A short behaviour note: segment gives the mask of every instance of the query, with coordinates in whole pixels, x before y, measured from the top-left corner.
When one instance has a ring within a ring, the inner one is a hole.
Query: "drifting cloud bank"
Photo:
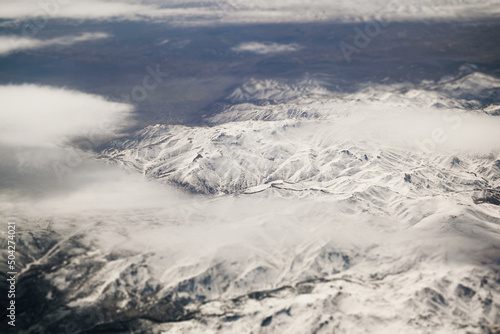
[[[0,190],[20,190],[29,193],[40,191],[46,192],[62,186],[61,181],[74,170],[84,165],[91,152],[78,150],[70,143],[79,138],[87,150],[117,134],[127,123],[132,109],[130,105],[108,101],[102,97],[65,89],[33,85],[0,86],[0,100],[2,104],[0,111],[0,173]]]
[[[59,0],[55,1],[41,1],[17,0],[15,1],[3,1],[0,5],[0,17],[8,19],[20,19],[28,17],[47,16],[53,18],[88,19],[107,19],[117,17],[131,17],[143,12],[152,10],[156,7],[122,1],[104,1],[100,0],[78,1]]]
[[[90,134],[98,130],[103,135],[111,135],[117,124],[124,123],[133,108],[126,104],[107,101],[102,97],[69,90],[37,85],[11,85],[9,86],[0,86],[0,98],[2,105],[0,112],[1,125],[0,144],[4,144],[19,147],[25,146],[34,147],[53,147],[61,144],[71,139]]]
[[[238,0],[209,0],[193,2],[182,0],[170,1],[166,3],[155,0],[108,1],[102,0],[94,0],[82,2],[62,0],[55,0],[51,2],[21,0],[15,1],[11,0],[0,3],[0,17],[7,19],[20,19],[43,16],[51,18],[90,19],[102,20],[109,19],[148,20],[152,19],[163,20],[168,19],[169,23],[188,25],[221,23],[225,24],[277,22],[310,22],[332,20],[346,22],[372,21],[378,17],[384,17],[393,20],[410,20],[433,19],[494,18],[499,16],[500,12],[497,0],[468,1],[464,0],[436,0],[420,1],[406,0],[389,2],[382,0],[312,0],[306,3],[300,1],[288,0],[265,1],[261,0],[246,1]]]

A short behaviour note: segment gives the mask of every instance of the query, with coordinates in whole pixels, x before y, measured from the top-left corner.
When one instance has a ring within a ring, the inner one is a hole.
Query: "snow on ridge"
[[[312,332],[318,328],[344,330],[350,332],[394,332],[417,333],[432,325],[434,331],[465,333],[481,321],[484,328],[495,329],[499,292],[496,282],[500,277],[492,264],[499,256],[488,258],[488,247],[498,241],[495,224],[499,221],[498,210],[479,205],[474,212],[431,198],[420,209],[428,207],[436,214],[424,213],[424,221],[407,230],[390,233],[380,231],[398,223],[355,198],[337,204],[323,197],[310,201],[292,199],[282,200],[262,195],[256,196],[218,198],[192,212],[188,224],[179,224],[176,215],[185,204],[163,206],[162,211],[118,211],[111,215],[99,211],[51,217],[52,224],[66,226],[70,218],[82,232],[58,243],[58,251],[46,257],[39,267],[51,267],[37,280],[52,292],[53,309],[65,309],[63,321],[46,315],[45,324],[54,326],[69,319],[80,321],[79,315],[91,309],[104,315],[107,325],[141,316],[156,320],[152,324],[158,331],[194,333],[215,329],[222,333],[239,333],[249,329],[294,333]],[[96,323],[84,321],[81,328],[91,330]],[[396,208],[403,213],[409,206]],[[109,233],[119,227],[120,234]],[[87,269],[92,275],[80,275]],[[421,314],[433,314],[428,319]],[[36,205],[28,210],[38,211]]]
[[[316,193],[333,194],[339,199],[346,199],[354,195],[372,202],[383,196],[404,201],[405,196],[415,197],[440,196],[444,192],[467,193],[466,198],[483,198],[481,192],[500,186],[498,164],[500,119],[465,109],[461,100],[452,98],[434,83],[428,83],[426,89],[402,85],[365,87],[356,93],[342,94],[330,92],[313,81],[305,81],[293,87],[270,80],[263,81],[252,80],[227,98],[236,101],[273,99],[274,104],[255,105],[249,102],[240,102],[212,118],[213,127],[152,126],[140,131],[132,138],[114,143],[103,155],[108,158],[140,171],[148,177],[184,187],[192,191],[211,194],[252,193],[269,189],[300,194]],[[462,78],[462,82],[469,82],[476,74],[472,73]],[[492,79],[482,89],[496,83],[498,79]],[[468,85],[459,85],[460,89],[467,89]]]
[[[464,333],[478,331],[478,323],[484,331],[496,332],[500,297],[498,259],[500,212],[483,192],[498,190],[500,179],[498,119],[476,111],[431,107],[437,96],[435,83],[429,83],[427,90],[409,89],[406,85],[365,87],[358,95],[336,95],[318,88],[319,94],[308,94],[307,84],[297,84],[297,95],[286,95],[269,109],[270,115],[202,127],[153,125],[128,138],[114,141],[100,157],[143,173],[150,179],[178,185],[193,191],[220,195],[192,197],[129,173],[118,177],[114,166],[97,178],[92,172],[77,196],[60,196],[15,207],[0,201],[1,217],[18,217],[24,229],[43,218],[50,222],[50,229],[69,231],[67,238],[61,233],[43,233],[37,243],[27,242],[34,254],[46,252],[29,271],[37,280],[31,291],[46,293],[59,317],[45,312],[42,322],[52,330],[76,320],[82,331],[93,332],[123,327],[123,321],[141,318],[150,320],[136,325],[146,332],[194,333],[215,331],[220,333],[269,332],[285,333],[330,332],[420,333],[430,328],[431,332]],[[276,116],[298,107],[310,109],[307,115],[280,119]],[[290,89],[270,81],[263,90]],[[105,317],[98,322],[88,320],[96,313]],[[31,239],[32,233],[22,233],[18,237]],[[249,113],[255,105],[244,101]],[[133,175],[134,182],[125,182]]]
[[[237,88],[226,98],[234,104],[238,103],[260,101],[287,102],[299,98],[303,98],[309,96],[328,96],[332,94],[317,80],[311,79],[305,79],[292,84],[287,84],[270,79],[264,80],[259,80],[252,78],[240,87]]]
[[[446,77],[437,82],[425,81],[419,84],[401,83],[384,85],[369,83],[361,84],[355,93],[343,93],[330,90],[328,81],[307,77],[302,80],[291,83],[285,83],[269,79],[265,80],[251,79],[240,87],[236,88],[226,99],[232,103],[221,112],[210,118],[211,124],[220,124],[229,122],[251,120],[281,120],[297,118],[328,118],[332,114],[328,109],[321,106],[326,101],[346,105],[346,103],[362,105],[368,103],[400,108],[415,107],[421,108],[469,110],[473,109],[490,114],[498,114],[500,99],[498,92],[500,85],[500,79],[480,72],[464,72],[462,69],[458,76],[452,77]]]
[[[316,188],[329,193],[345,194],[348,198],[354,192],[365,192],[370,184],[376,185],[385,178],[384,189],[394,194],[410,192],[420,196],[434,195],[445,190],[473,192],[476,188],[485,188],[486,184],[478,175],[486,176],[492,188],[500,186],[496,164],[497,154],[489,155],[491,151],[486,146],[489,140],[500,142],[493,132],[498,122],[492,124],[490,130],[481,128],[490,120],[469,118],[472,125],[462,124],[462,132],[469,132],[471,136],[487,136],[483,142],[469,143],[473,148],[469,153],[451,148],[455,145],[467,148],[467,142],[453,144],[458,138],[451,128],[446,130],[451,146],[447,149],[446,143],[431,143],[424,133],[434,130],[425,123],[441,125],[439,116],[429,113],[408,119],[408,113],[384,113],[384,117],[393,117],[392,124],[388,127],[365,111],[354,115],[338,115],[336,120],[310,120],[301,122],[296,120],[265,122],[248,121],[226,124],[209,128],[194,128],[179,126],[149,128],[139,134],[145,140],[120,142],[105,152],[106,156],[141,171],[148,177],[184,186],[196,192],[209,193],[242,193],[248,188],[278,180],[302,184],[301,189]],[[421,129],[405,130],[405,122],[416,123],[420,121],[425,116]],[[426,178],[432,174],[442,175],[437,178]],[[399,139],[398,146],[388,144]],[[411,175],[411,180],[405,181],[405,174]],[[443,169],[447,170],[445,174],[438,172]],[[452,160],[453,154],[460,158]],[[434,152],[426,151],[434,148]]]
[[[157,326],[159,330],[188,333],[217,329],[220,333],[259,331],[295,333],[329,331],[389,333],[420,333],[431,326],[433,331],[464,333],[476,330],[479,320],[485,330],[495,330],[500,292],[494,282],[498,279],[499,212],[495,200],[500,188],[500,119],[467,107],[461,97],[469,90],[482,92],[496,86],[497,79],[476,80],[479,74],[465,74],[436,83],[385,85],[368,85],[353,94],[332,93],[313,80],[288,85],[271,80],[252,80],[228,97],[236,103],[214,118],[212,127],[190,127],[178,125],[154,125],[139,131],[132,137],[115,141],[101,155],[102,159],[139,171],[149,179],[176,185],[193,192],[215,195],[208,197],[218,215],[203,206],[189,214],[188,222],[202,222],[203,227],[188,226],[175,231],[143,233],[141,239],[148,243],[173,243],[174,247],[144,259],[141,265],[158,274],[158,298],[178,298],[186,303],[185,314],[196,312],[195,318]],[[108,294],[119,293],[123,283],[109,286]],[[462,93],[458,99],[449,93],[448,83]],[[163,257],[169,259],[167,265],[157,265]],[[481,87],[471,87],[470,82],[479,82]],[[120,279],[125,282],[130,277],[123,273]],[[194,230],[204,237],[192,237]]]

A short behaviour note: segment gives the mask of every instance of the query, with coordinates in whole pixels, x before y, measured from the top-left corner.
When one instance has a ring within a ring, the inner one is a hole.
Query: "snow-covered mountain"
[[[163,333],[331,333],[497,333],[500,314],[499,240],[500,120],[487,111],[498,109],[498,79],[471,71],[454,78],[420,84],[367,85],[352,93],[332,93],[319,83],[308,80],[293,84],[253,80],[233,92],[226,110],[212,118],[210,127],[159,125],[147,127],[130,137],[114,141],[98,158],[144,174],[150,180],[171,184],[205,195],[152,215],[146,212],[130,218],[116,212],[115,221],[129,221],[134,227],[125,227],[123,239],[134,245],[109,246],[109,240],[100,236],[107,228],[95,226],[95,232],[70,244],[85,251],[75,253],[62,268],[55,264],[56,257],[46,262],[55,268],[45,282],[67,282],[49,289],[58,292],[79,318],[94,317],[101,321],[91,325],[82,320],[86,327],[103,330],[116,329],[121,319],[135,318],[135,330]],[[74,277],[77,266],[93,262],[92,275]],[[87,313],[97,307],[104,316]],[[186,225],[178,226],[179,216]]]
[[[435,196],[444,192],[462,193],[499,188],[498,130],[499,120],[488,115],[485,109],[493,109],[498,106],[495,102],[484,105],[485,96],[490,98],[500,85],[499,80],[492,77],[482,80],[482,74],[473,73],[461,78],[417,87],[407,85],[369,86],[355,93],[335,94],[309,80],[291,86],[271,81],[258,82],[254,79],[228,96],[234,104],[212,118],[210,127],[196,127],[161,125],[150,126],[138,132],[131,138],[116,141],[102,154],[103,158],[118,162],[137,170],[149,177],[185,187],[195,192],[214,194],[250,193],[271,187],[305,191],[310,190],[346,196],[367,191],[372,187],[382,186],[393,194],[414,195],[418,197]],[[459,98],[467,94],[480,95],[478,100]]]
[[[81,195],[34,204],[30,209],[23,208],[24,226],[34,225],[30,217],[43,217],[48,223],[44,233],[25,232],[20,238],[20,245],[29,256],[19,259],[26,265],[19,284],[26,287],[19,300],[38,300],[48,307],[27,308],[22,316],[39,321],[24,332],[217,333],[499,333],[500,314],[500,214],[499,209],[500,175],[500,121],[491,110],[497,110],[499,79],[464,68],[456,77],[418,84],[365,84],[354,92],[329,91],[327,83],[309,78],[295,83],[251,80],[228,95],[223,111],[209,119],[210,126],[153,125],[111,143],[96,157],[112,171],[99,178],[90,174]],[[107,193],[118,167],[128,171],[118,183],[120,191]],[[19,208],[0,203],[4,217],[19,215]],[[74,214],[74,206],[84,207]]]
[[[500,70],[499,61],[500,0],[109,0],[61,1],[4,0],[0,2],[0,178],[0,306],[4,311],[15,301],[15,328],[4,319],[0,323],[0,334],[162,334],[378,334],[500,334]],[[7,294],[15,286],[15,297]]]

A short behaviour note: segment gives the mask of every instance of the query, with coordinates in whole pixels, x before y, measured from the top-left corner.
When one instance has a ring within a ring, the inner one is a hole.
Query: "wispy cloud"
[[[267,43],[256,42],[249,42],[245,43],[242,43],[232,48],[231,50],[237,52],[248,52],[263,55],[279,53],[290,52],[294,52],[302,49],[302,46],[294,43],[292,44]]]
[[[109,38],[110,34],[100,32],[98,33],[84,33],[80,35],[72,36],[65,36],[51,39],[43,40],[25,37],[0,36],[0,56],[4,56],[16,52],[32,49],[38,49],[56,45],[65,46],[70,46],[77,43],[102,39]]]

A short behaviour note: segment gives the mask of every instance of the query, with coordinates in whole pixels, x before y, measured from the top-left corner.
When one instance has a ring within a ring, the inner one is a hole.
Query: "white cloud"
[[[372,21],[377,18],[383,17],[398,21],[434,19],[497,17],[500,13],[499,0],[424,0],[420,1],[408,0],[389,1],[385,0],[311,0],[306,2],[297,0],[277,0],[273,1],[257,0],[232,0],[220,1],[214,0],[221,22],[227,23],[250,22],[309,22],[333,20],[340,22],[349,22]]]
[[[246,43],[242,43],[232,48],[233,51],[238,52],[249,52],[258,54],[263,55],[278,53],[299,51],[302,47],[299,45],[294,43],[292,44],[266,43],[254,42],[248,42]]]
[[[110,1],[94,0],[84,1],[64,0],[42,1],[18,0],[3,1],[0,5],[0,17],[10,19],[19,19],[29,17],[43,16],[49,18],[95,19],[103,19],[115,17],[124,17],[133,16],[142,12],[151,10],[155,7],[134,3],[128,3],[121,1]]]
[[[24,50],[35,49],[58,45],[65,46],[69,46],[81,42],[103,39],[111,36],[105,33],[84,33],[76,36],[66,36],[45,40],[41,40],[32,38],[7,36],[0,36],[0,56]]]
[[[393,20],[447,19],[498,17],[500,10],[499,0],[426,0],[416,2],[412,0],[389,1],[381,0],[312,0],[307,2],[292,0],[278,0],[274,1],[254,0],[247,1],[239,0],[209,0],[193,2],[182,0],[172,0],[167,3],[156,0],[136,0],[122,1],[90,0],[85,2],[73,0],[32,1],[25,0],[9,0],[0,2],[0,18],[19,19],[41,16],[48,18],[92,19],[104,20],[102,19],[161,20],[168,19],[169,23],[185,25],[228,23],[301,22],[310,22],[332,20],[339,22],[350,22],[371,21],[381,16],[389,17]]]
[[[107,101],[102,97],[65,89],[33,85],[10,85],[8,86],[0,86],[0,100],[2,104],[0,111],[0,144],[18,147],[54,147],[62,144],[71,139],[91,134],[97,131],[102,136],[111,135],[113,131],[110,125],[123,124],[133,108],[126,104]]]
[[[80,169],[85,168],[94,155],[91,150],[119,133],[128,122],[132,106],[108,101],[102,97],[65,89],[33,85],[0,86],[0,100],[2,104],[0,111],[0,190],[11,190],[17,193],[31,194],[44,193],[77,187],[78,182],[64,182]],[[79,140],[79,145],[86,150],[76,148],[73,144],[75,140]]]

